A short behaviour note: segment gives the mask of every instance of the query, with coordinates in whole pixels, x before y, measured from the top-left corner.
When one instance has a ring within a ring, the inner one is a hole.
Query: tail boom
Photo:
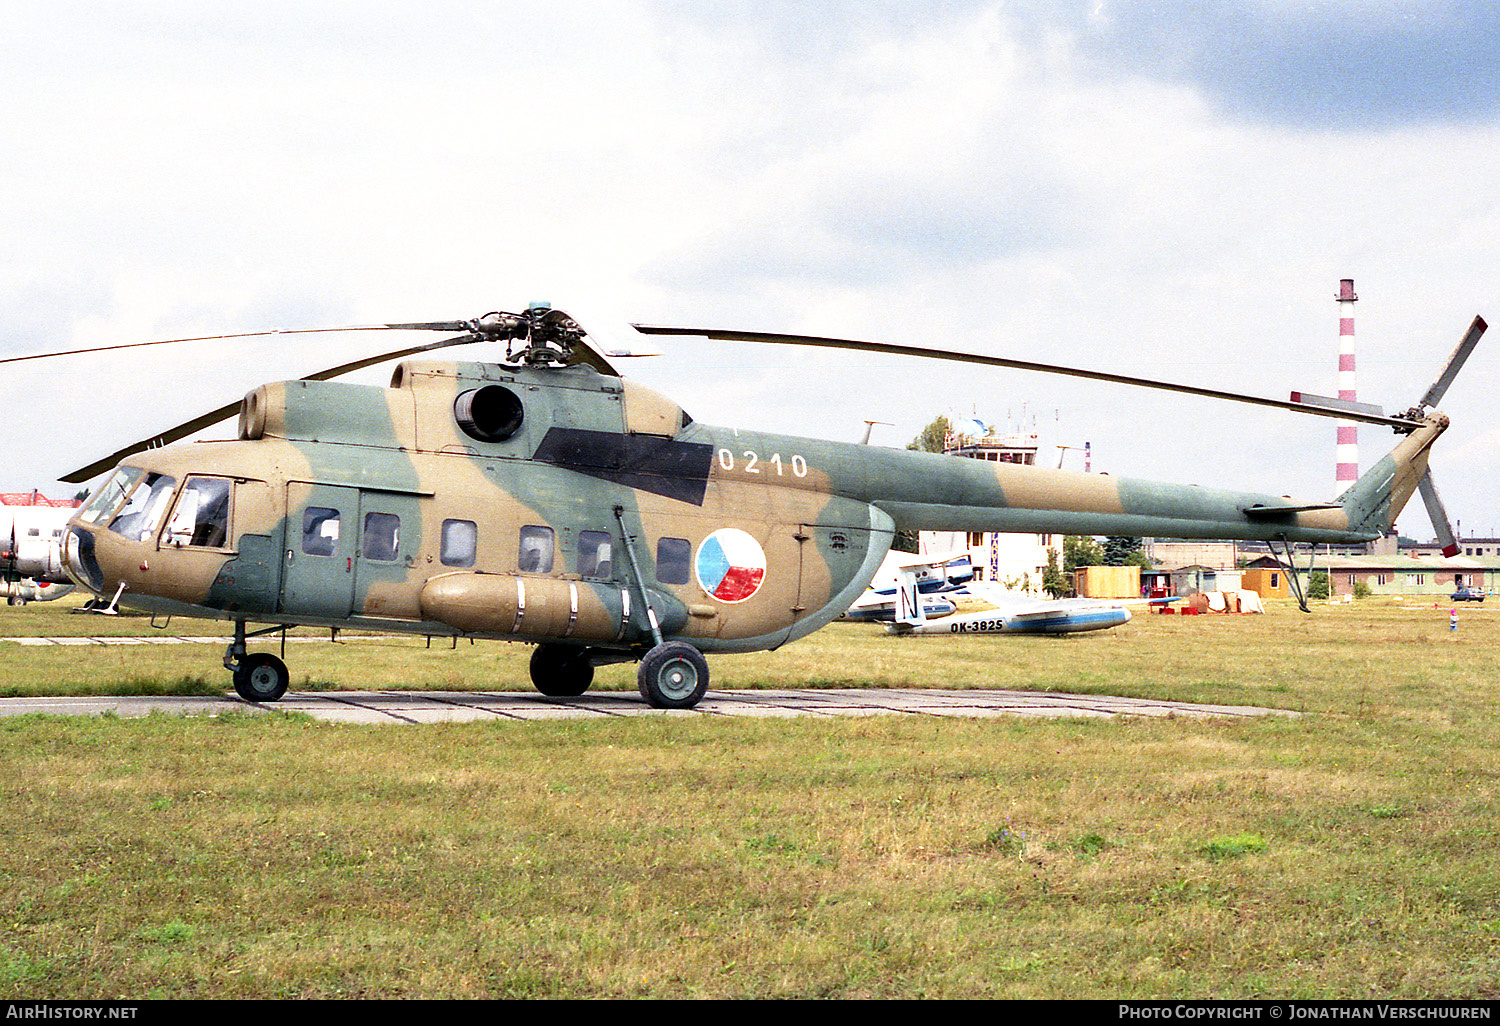
[[[882,465],[869,466],[865,499],[891,516],[900,529],[1198,538],[1349,544],[1367,542],[1388,533],[1427,471],[1427,451],[1449,424],[1445,415],[1433,412],[1415,424],[1413,431],[1333,502],[1302,504],[1287,497],[1212,489],[891,450],[864,453]]]

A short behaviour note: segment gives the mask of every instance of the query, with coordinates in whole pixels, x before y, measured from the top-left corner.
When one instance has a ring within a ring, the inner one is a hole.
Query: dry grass
[[[1462,609],[1460,631],[1447,631],[1447,610],[1359,605],[1252,617],[1141,617],[1121,630],[1061,639],[891,639],[864,627],[838,626],[774,654],[712,658],[716,686],[969,686],[1095,691],[1295,708],[1308,716],[1250,721],[795,720],[671,719],[359,727],[280,717],[1,720],[0,997],[530,996],[535,997],[1493,997],[1500,964],[1500,899],[1492,827],[1500,810],[1495,689],[1500,651],[1490,610]],[[525,648],[366,641],[288,647],[295,680],[342,687],[525,687]],[[36,693],[139,685],[225,687],[213,647],[37,650],[0,642],[0,687]],[[632,687],[631,666],[601,670],[602,686]],[[6,627],[32,610],[4,611]]]

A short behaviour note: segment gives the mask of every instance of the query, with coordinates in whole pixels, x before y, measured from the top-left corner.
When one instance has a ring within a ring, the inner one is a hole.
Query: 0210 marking
[[[745,461],[743,473],[757,475],[762,473],[762,464],[773,468],[776,476],[785,476],[787,463],[793,476],[800,478],[806,477],[808,472],[807,460],[801,454],[793,454],[789,461],[784,461],[780,452],[773,453],[768,459],[763,461],[757,451],[745,450],[742,454]],[[720,447],[717,454],[718,463],[723,471],[732,472],[736,469],[737,461],[735,454],[730,449]]]

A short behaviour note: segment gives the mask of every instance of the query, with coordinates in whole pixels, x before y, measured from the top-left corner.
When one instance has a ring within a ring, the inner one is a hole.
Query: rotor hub
[[[580,325],[568,315],[545,304],[533,304],[523,314],[495,311],[467,323],[470,330],[480,337],[507,342],[506,362],[531,366],[566,366],[571,360],[574,346],[582,341],[586,334]]]

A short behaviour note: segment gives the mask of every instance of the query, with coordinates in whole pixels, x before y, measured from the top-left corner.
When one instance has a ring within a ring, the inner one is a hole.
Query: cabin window
[[[608,578],[612,576],[612,539],[608,533],[597,531],[581,531],[579,537],[579,556],[578,571],[581,577]]]
[[[688,583],[690,570],[691,544],[685,539],[664,537],[659,540],[656,555],[656,572],[659,583],[679,585]]]
[[[335,509],[309,506],[305,509],[303,515],[302,542],[302,550],[305,554],[324,556],[333,556],[337,548],[340,534],[340,512]]]
[[[230,498],[230,483],[223,479],[198,477],[189,477],[168,525],[166,543],[175,546],[222,548],[227,545]]]
[[[396,515],[378,512],[370,512],[365,515],[362,539],[362,555],[367,559],[378,561],[392,561],[396,559],[399,546],[400,519]]]
[[[555,546],[555,534],[550,527],[533,525],[521,527],[518,565],[521,572],[540,573],[550,573],[553,569]]]
[[[461,567],[471,567],[475,564],[477,549],[477,526],[473,521],[450,519],[442,522],[440,559],[443,565]]]
[[[157,473],[148,473],[109,525],[109,529],[133,541],[144,541],[152,536],[160,525],[175,488],[175,479]]]

